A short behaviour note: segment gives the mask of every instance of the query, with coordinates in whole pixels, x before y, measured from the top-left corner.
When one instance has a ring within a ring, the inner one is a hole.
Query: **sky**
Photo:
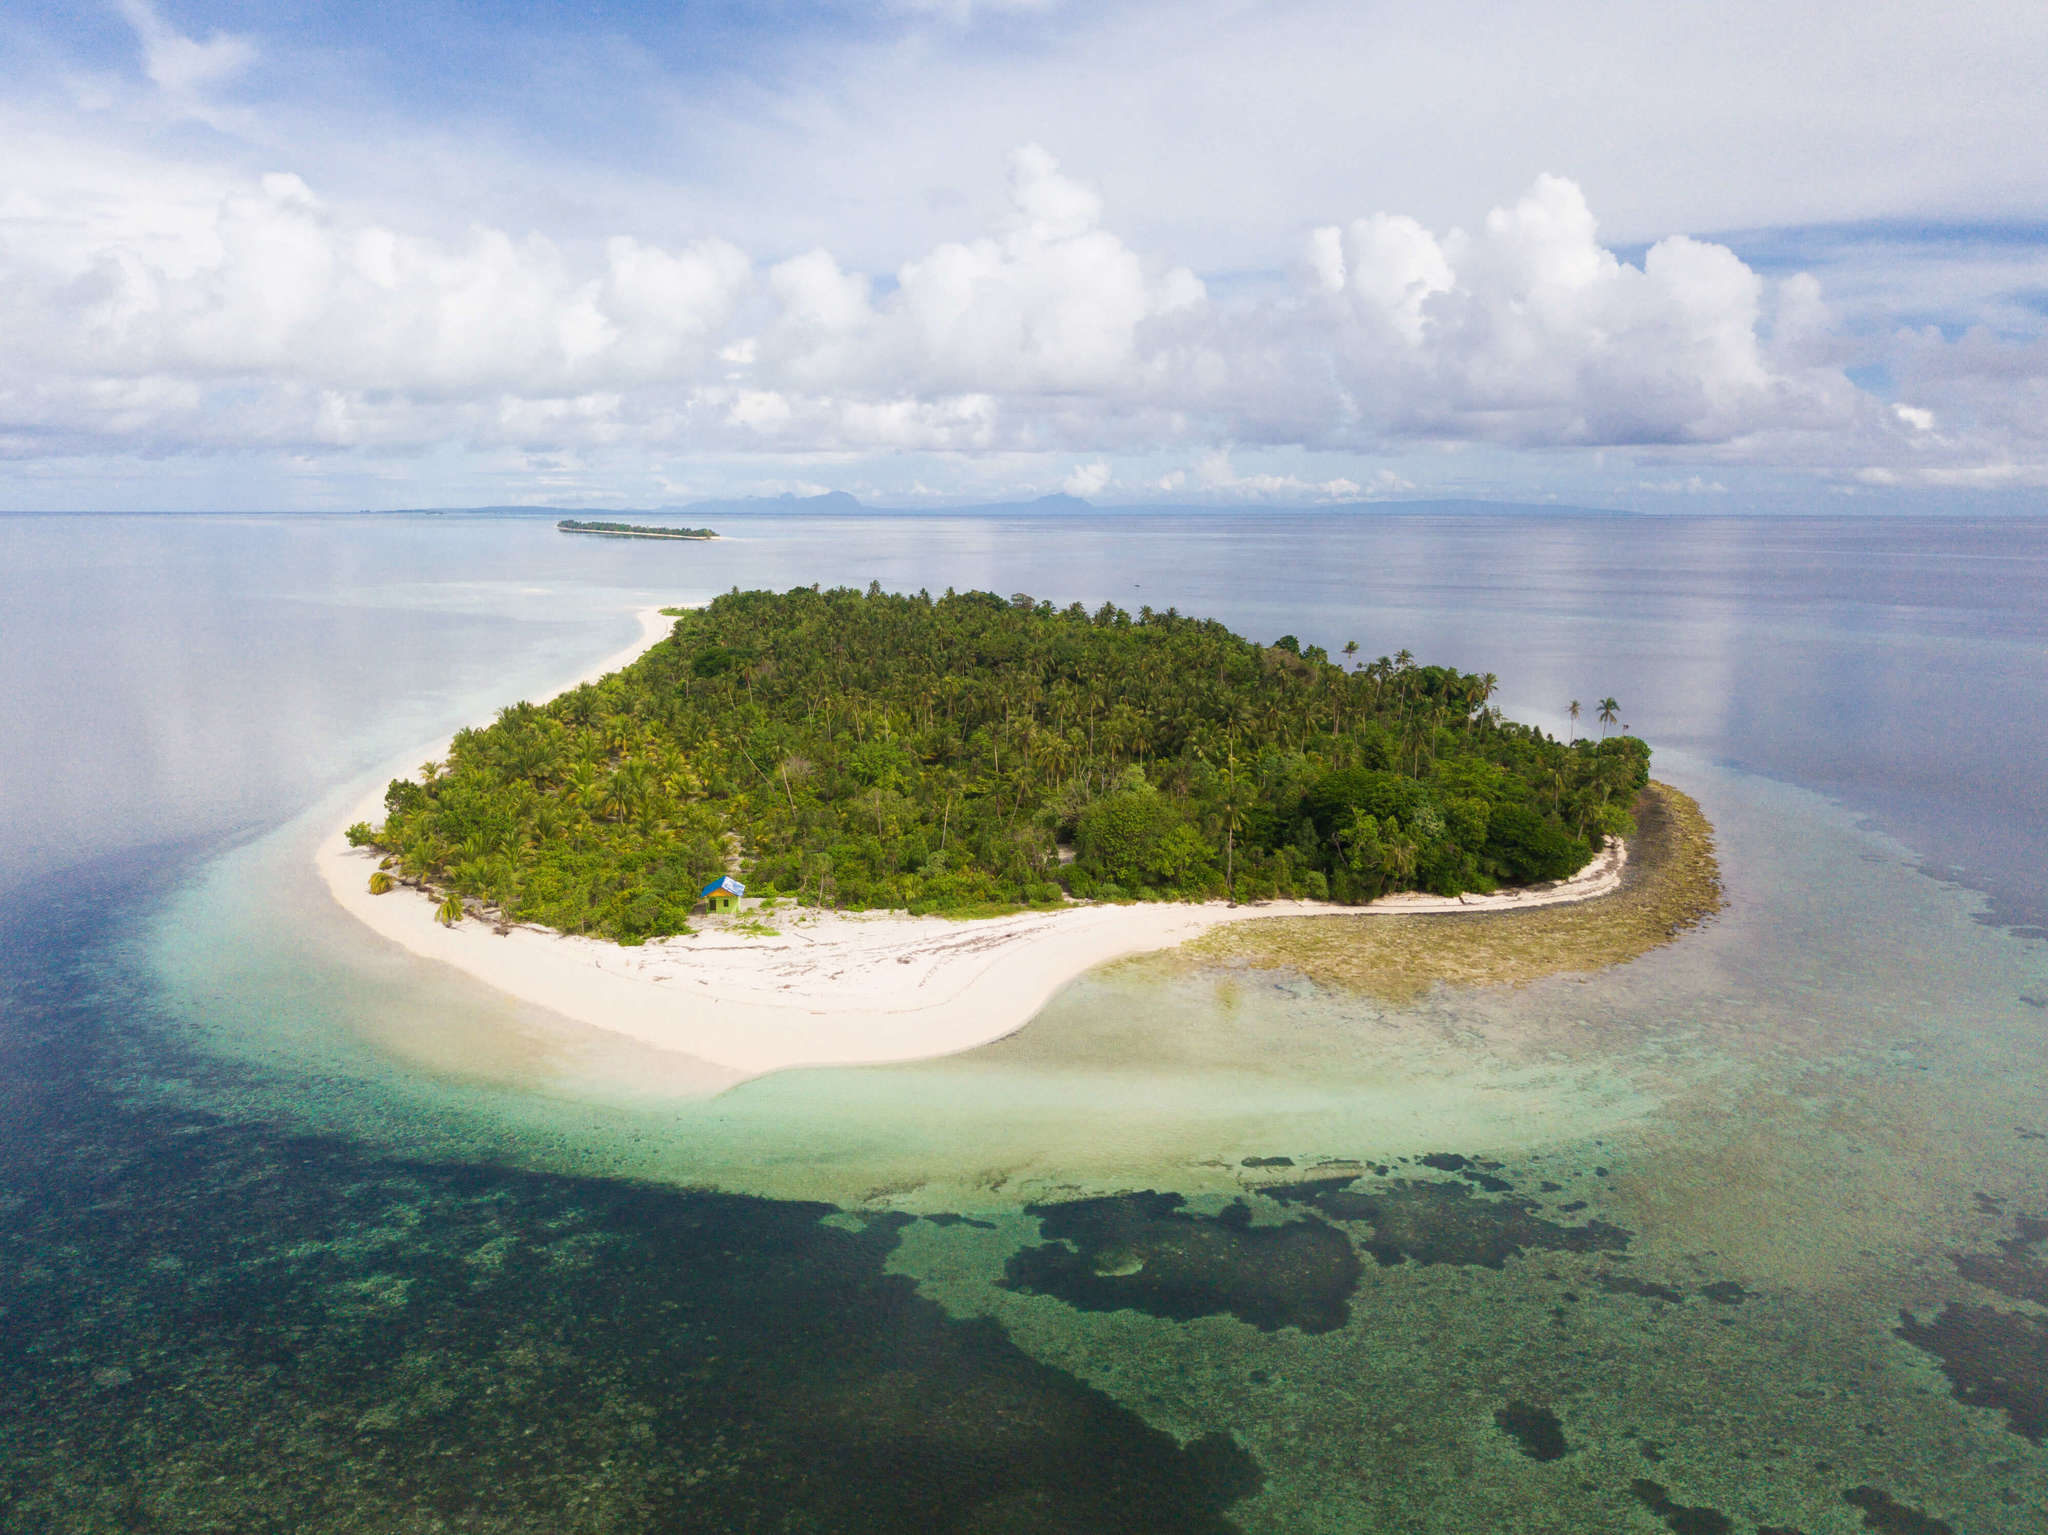
[[[1317,504],[1452,496],[1668,510],[2048,507],[2048,8],[2002,0],[1722,0],[1712,5],[1379,0],[922,0],[368,5],[342,0],[12,0],[0,14],[0,509],[332,509],[501,503],[647,507],[705,498],[848,490],[875,504],[944,505],[1073,493],[1103,504]]]

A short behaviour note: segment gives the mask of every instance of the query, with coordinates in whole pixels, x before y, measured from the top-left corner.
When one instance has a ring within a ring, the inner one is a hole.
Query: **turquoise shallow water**
[[[49,619],[12,677],[33,730],[7,747],[5,1139],[0,1154],[0,1507],[9,1529],[457,1529],[2038,1530],[2048,1509],[2048,981],[2037,871],[1926,829],[2001,819],[2021,856],[2042,832],[1991,739],[2022,750],[2039,691],[2039,525],[1895,528],[1504,519],[768,525],[681,578],[524,524],[441,519],[0,521],[11,608]],[[1325,993],[1287,974],[1125,966],[1077,981],[1023,1034],[945,1062],[779,1075],[708,1097],[686,1068],[507,1002],[333,921],[304,857],[354,779],[409,745],[557,681],[627,638],[633,604],[745,582],[866,578],[896,585],[988,585],[1096,600],[1127,576],[1153,601],[1295,631],[1498,670],[1510,703],[1613,690],[1717,825],[1731,902],[1711,926],[1617,971],[1393,1006]],[[1942,569],[2002,547],[1999,579],[1951,591]]]

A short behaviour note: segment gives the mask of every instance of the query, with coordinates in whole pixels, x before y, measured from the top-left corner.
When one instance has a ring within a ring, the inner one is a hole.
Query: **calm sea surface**
[[[1259,1530],[2025,1533],[2048,1517],[2048,521],[1199,514],[725,519],[710,546],[564,538],[544,519],[464,517],[0,517],[0,1529],[26,1531]],[[370,777],[510,700],[544,694],[632,637],[635,608],[741,587],[969,588],[1214,615],[1240,631],[1496,672],[1507,712],[1562,731],[1567,702],[1606,695],[1716,823],[1731,903],[1710,927],[1619,971],[1394,1006],[1320,992],[1289,975],[1126,965],[1076,982],[1022,1035],[941,1063],[779,1075],[706,1100],[656,1055],[520,1007],[350,929],[306,871],[311,844]],[[1329,1161],[1357,1166],[1355,1183],[1293,1181]]]

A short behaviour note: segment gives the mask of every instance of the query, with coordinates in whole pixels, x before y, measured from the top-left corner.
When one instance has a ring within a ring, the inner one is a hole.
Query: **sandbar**
[[[1068,981],[1108,961],[1175,946],[1224,924],[1278,917],[1363,917],[1517,910],[1587,900],[1619,888],[1628,853],[1622,838],[1613,838],[1583,871],[1557,884],[1458,897],[1403,893],[1361,907],[1309,901],[1083,904],[970,920],[887,912],[850,913],[788,909],[701,920],[700,930],[635,947],[518,924],[503,932],[475,919],[444,927],[434,917],[435,902],[407,886],[373,897],[367,885],[379,854],[349,846],[343,828],[356,820],[381,821],[387,779],[411,774],[419,759],[446,755],[446,741],[410,753],[408,763],[379,775],[361,803],[317,847],[316,866],[340,907],[384,938],[418,955],[444,962],[507,994],[575,1020],[751,1076],[793,1067],[880,1064],[941,1056],[975,1048],[1021,1029]],[[623,667],[669,632],[660,609],[646,609],[639,640],[566,684],[563,692]]]

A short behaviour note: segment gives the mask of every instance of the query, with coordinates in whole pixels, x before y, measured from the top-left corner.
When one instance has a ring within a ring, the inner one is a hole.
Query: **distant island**
[[[479,906],[500,919],[632,944],[685,931],[701,890],[727,872],[743,874],[749,893],[805,907],[969,915],[1083,903],[1296,898],[1358,905],[1399,890],[1451,895],[1569,879],[1608,838],[1632,833],[1631,805],[1648,782],[1649,747],[1631,736],[1566,743],[1499,715],[1494,677],[1417,664],[1408,653],[1345,665],[1288,634],[1264,645],[1175,611],[1095,609],[986,592],[892,595],[870,589],[733,592],[674,616],[670,634],[621,671],[456,735],[445,760],[388,786],[382,826],[357,821],[347,841],[377,852],[394,878],[435,891],[453,920]]]
[[[574,519],[563,519],[556,524],[562,532],[617,537],[665,539],[706,540],[717,538],[717,534],[709,528],[682,528],[600,521],[581,521]]]

